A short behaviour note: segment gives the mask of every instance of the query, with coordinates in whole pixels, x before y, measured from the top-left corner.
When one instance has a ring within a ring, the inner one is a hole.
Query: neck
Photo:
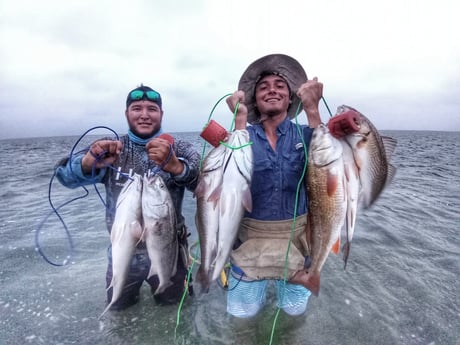
[[[261,121],[260,121],[263,127],[265,132],[269,132],[269,131],[273,132],[276,131],[277,127],[284,121],[287,115],[287,113],[277,115],[273,116],[265,115],[261,115]]]
[[[137,144],[142,145],[146,145],[149,141],[163,133],[161,127],[155,134],[150,137],[146,138],[142,138],[133,133],[130,129],[128,132],[128,135],[131,141]]]
[[[273,150],[276,151],[277,138],[277,129],[280,124],[284,121],[287,115],[287,113],[286,113],[274,116],[267,116],[262,115],[261,117],[262,121],[261,122],[268,141]]]

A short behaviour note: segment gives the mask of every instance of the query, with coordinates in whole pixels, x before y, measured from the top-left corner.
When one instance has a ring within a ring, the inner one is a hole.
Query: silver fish
[[[341,142],[332,136],[326,126],[322,124],[314,130],[310,144],[308,157],[307,180],[307,190],[309,203],[308,208],[307,236],[311,247],[310,253],[311,265],[307,273],[300,270],[289,282],[305,285],[313,294],[318,295],[320,286],[320,272],[331,250],[338,252],[338,248],[334,244],[340,240],[340,231],[343,225],[346,213],[346,191],[344,166],[342,154],[343,150]]]
[[[384,189],[393,179],[397,169],[389,163],[390,158],[396,147],[397,141],[391,137],[381,136],[370,120],[356,110],[346,105],[343,105],[337,108],[337,116],[348,111],[354,111],[357,115],[359,131],[355,133],[349,134],[341,139],[344,150],[344,158],[347,181],[347,196],[348,200],[346,224],[346,241],[342,249],[344,255],[345,267],[346,267],[353,235],[356,215],[359,206],[366,208],[370,207],[377,199]],[[358,174],[358,181],[355,175]]]
[[[211,280],[213,281],[219,277],[228,259],[239,230],[240,223],[246,210],[250,212],[252,209],[252,200],[250,188],[253,170],[253,156],[252,149],[249,142],[249,134],[247,130],[235,130],[231,134],[227,142],[228,146],[224,160],[223,176],[221,185],[217,187],[209,197],[209,201],[218,201],[219,213],[219,225],[217,243],[217,252],[215,259],[211,265]]]
[[[252,211],[252,200],[250,192],[250,185],[252,177],[253,165],[252,149],[249,144],[249,133],[245,130],[235,130],[230,136],[227,142],[210,151],[205,160],[199,183],[195,191],[197,199],[197,207],[196,222],[200,239],[201,257],[201,265],[196,279],[201,283],[203,290],[207,291],[211,282],[217,279],[227,262],[234,242],[236,238],[241,220],[244,214],[244,210]]]
[[[145,176],[143,181],[142,208],[144,227],[144,237],[146,244],[147,250],[151,263],[150,269],[148,277],[157,275],[159,279],[159,285],[154,294],[161,293],[172,284],[171,277],[175,275],[177,269],[178,249],[178,242],[176,228],[176,215],[174,205],[170,194],[161,176],[157,174],[149,177]]]
[[[223,144],[211,150],[203,161],[203,163],[197,186],[194,192],[194,196],[197,200],[197,210],[195,220],[199,236],[200,252],[201,250],[200,261],[200,266],[197,273],[197,280],[201,285],[203,291],[208,291],[211,280],[211,262],[215,259],[217,252],[217,237],[219,226],[219,211],[218,202],[209,200],[209,198],[214,190],[222,184],[224,163],[226,148]]]
[[[361,189],[358,166],[356,165],[351,147],[344,140],[340,140],[341,144],[342,144],[345,182],[346,196],[346,214],[344,230],[345,230],[345,242],[342,248],[344,264],[344,269],[346,268],[353,236],[355,228],[360,190]]]
[[[115,216],[111,231],[112,255],[112,278],[109,288],[113,288],[112,299],[100,317],[102,317],[121,296],[126,280],[135,248],[142,235],[142,211],[141,207],[142,187],[142,177],[136,174],[132,178],[125,183],[118,197]]]
[[[366,208],[370,207],[375,201],[387,185],[391,182],[394,177],[397,169],[389,163],[391,156],[395,149],[397,142],[394,138],[380,135],[378,131],[375,127],[365,116],[349,106],[343,105],[337,109],[337,114],[347,111],[352,110],[358,113],[360,117],[359,126],[359,132],[347,135],[343,138],[349,145],[352,149],[355,162],[358,167],[361,185],[360,198],[360,204]]]

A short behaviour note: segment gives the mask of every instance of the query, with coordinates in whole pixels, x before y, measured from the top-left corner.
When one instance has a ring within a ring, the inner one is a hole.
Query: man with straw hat
[[[243,318],[251,317],[257,314],[264,304],[268,282],[273,281],[277,288],[278,306],[290,315],[300,315],[305,312],[310,292],[306,287],[288,282],[298,272],[308,268],[309,262],[305,232],[307,205],[306,194],[301,180],[305,163],[305,157],[313,130],[321,123],[319,107],[323,86],[316,78],[308,80],[305,72],[299,62],[289,56],[281,54],[271,54],[254,61],[242,75],[236,92],[226,99],[232,113],[238,106],[234,129],[247,129],[249,133],[254,157],[254,171],[252,179],[251,192],[253,207],[251,212],[246,212],[240,226],[238,237],[231,255],[231,270],[227,300],[227,311],[232,315]],[[309,125],[299,125],[291,121],[301,110],[305,111]],[[299,182],[302,187],[297,196]],[[286,253],[286,248],[290,248],[288,257]]]

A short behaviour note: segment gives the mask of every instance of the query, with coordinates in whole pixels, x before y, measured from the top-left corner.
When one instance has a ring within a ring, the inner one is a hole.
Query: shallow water
[[[460,305],[458,277],[460,273],[460,165],[458,155],[460,151],[460,133],[395,131],[383,133],[397,138],[398,145],[392,161],[398,169],[395,180],[371,209],[360,212],[346,272],[341,256],[330,256],[323,270],[320,296],[310,298],[307,314],[296,318],[289,317],[281,312],[275,322],[276,311],[274,289],[270,290],[265,309],[253,320],[236,320],[225,313],[225,292],[215,283],[208,293],[187,298],[180,310],[177,306],[159,307],[154,305],[148,287],[143,287],[140,304],[121,312],[109,312],[103,319],[97,320],[105,305],[106,249],[110,241],[104,223],[104,207],[93,187],[89,188],[89,195],[61,208],[60,212],[72,236],[75,251],[69,265],[58,267],[47,264],[35,249],[35,230],[50,211],[48,188],[53,166],[59,158],[68,154],[78,137],[33,138],[0,141],[1,172],[3,187],[0,192],[0,344],[258,344],[269,344],[272,328],[275,323],[273,344],[453,344],[460,344]],[[69,244],[63,225],[52,215],[43,225],[40,237],[42,249],[60,264],[69,253]],[[52,201],[56,206],[85,193],[82,189],[67,190],[55,181],[52,186]],[[184,213],[191,232],[191,244],[198,238],[193,222],[196,202],[188,192],[184,205]],[[197,133],[175,133],[193,142],[201,153],[202,142]]]

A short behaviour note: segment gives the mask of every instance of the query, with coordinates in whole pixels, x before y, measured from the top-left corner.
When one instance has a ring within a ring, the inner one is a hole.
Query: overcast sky
[[[163,98],[165,116],[163,124],[165,132],[200,131],[206,123],[213,107],[221,97],[236,90],[239,78],[248,65],[257,58],[270,53],[284,53],[296,58],[304,67],[309,78],[316,76],[324,83],[324,96],[333,113],[340,104],[347,104],[361,111],[380,129],[429,130],[460,130],[460,7],[457,0],[419,1],[391,0],[380,1],[358,0],[336,1],[282,0],[184,0],[80,1],[44,0],[0,0],[0,139],[23,137],[77,135],[94,126],[108,126],[120,133],[126,133],[125,102],[127,92],[142,82],[159,91]],[[226,128],[230,127],[232,116],[223,100],[216,108],[213,118]],[[321,110],[323,121],[327,121],[329,115],[323,105]]]

